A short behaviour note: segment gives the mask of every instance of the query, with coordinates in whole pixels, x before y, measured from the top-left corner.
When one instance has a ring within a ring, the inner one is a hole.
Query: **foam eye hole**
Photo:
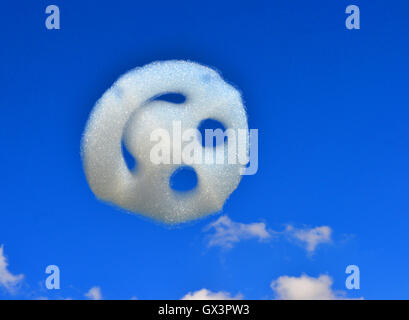
[[[132,154],[130,153],[125,144],[123,140],[122,139],[121,144],[122,155],[125,162],[129,171],[134,172],[136,172],[138,167],[138,164],[136,160]]]
[[[176,191],[182,192],[186,192],[192,190],[197,187],[198,179],[196,172],[192,167],[188,166],[182,166],[178,168],[172,173],[172,174],[169,180],[169,184],[170,188]]]
[[[222,144],[227,142],[227,136],[224,136],[225,130],[226,130],[223,124],[219,121],[209,118],[201,121],[198,127],[198,131],[200,132],[202,140],[202,147],[214,147]],[[218,135],[224,135],[219,137]]]
[[[186,100],[186,96],[180,93],[176,92],[169,92],[165,93],[162,93],[151,98],[150,101],[164,101],[176,104],[181,104],[185,102]]]

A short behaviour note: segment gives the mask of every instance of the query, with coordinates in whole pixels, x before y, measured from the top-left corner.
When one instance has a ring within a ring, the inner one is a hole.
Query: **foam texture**
[[[172,121],[181,121],[183,130],[190,128],[197,128],[202,120],[210,118],[221,122],[228,129],[248,129],[247,118],[240,93],[232,86],[225,82],[215,70],[193,62],[172,60],[151,63],[143,67],[134,69],[121,76],[103,95],[97,102],[90,115],[82,140],[81,153],[87,180],[91,189],[97,197],[132,212],[141,214],[165,223],[178,223],[195,219],[214,212],[220,211],[226,199],[237,187],[241,179],[240,170],[244,167],[239,164],[189,164],[196,172],[198,179],[196,188],[187,192],[181,192],[170,189],[169,178],[183,164],[153,164],[150,159],[150,151],[155,142],[150,141],[150,133],[157,128],[163,128],[172,132]],[[159,95],[168,93],[181,93],[187,98],[182,104],[153,100]],[[122,140],[138,163],[136,171],[129,171],[121,151]],[[226,157],[226,146],[222,145],[215,147],[216,152],[223,152]]]

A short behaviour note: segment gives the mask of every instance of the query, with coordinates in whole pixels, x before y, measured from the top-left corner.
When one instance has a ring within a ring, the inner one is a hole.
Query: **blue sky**
[[[2,112],[0,131],[1,198],[0,246],[4,245],[0,259],[1,299],[72,298],[81,300],[92,287],[99,287],[104,299],[178,299],[202,289],[248,299],[270,299],[280,297],[279,289],[271,289],[271,281],[307,275],[311,281],[324,274],[333,280],[332,288],[325,280],[319,283],[334,293],[343,290],[348,298],[383,299],[409,299],[409,170],[409,59],[409,1],[286,1],[246,2],[197,1],[147,2],[117,0],[111,4],[86,1],[20,1],[3,5],[0,23],[1,50],[0,103]],[[133,68],[155,60],[187,59],[218,68],[226,80],[240,88],[247,108],[250,128],[259,129],[259,172],[253,176],[246,176],[225,204],[223,212],[179,227],[168,227],[138,216],[125,213],[96,199],[87,185],[80,158],[80,140],[89,114],[96,101],[120,75]],[[324,225],[333,232],[311,251],[298,235]],[[350,4],[359,5],[361,14],[361,30],[345,29],[345,7]],[[50,4],[58,5],[61,12],[61,30],[45,29],[45,7]],[[61,290],[45,290],[46,265],[58,265],[61,272]],[[360,290],[347,290],[345,268],[352,264],[360,266]],[[213,239],[233,234],[238,240],[227,247],[224,241],[211,245]],[[262,222],[258,233],[248,232],[247,225]],[[208,227],[225,215],[223,228]],[[17,288],[9,288],[14,278]],[[4,286],[6,274],[11,282]],[[23,279],[11,277],[23,274]]]

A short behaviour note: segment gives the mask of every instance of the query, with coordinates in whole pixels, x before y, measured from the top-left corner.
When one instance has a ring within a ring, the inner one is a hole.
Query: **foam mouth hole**
[[[227,136],[224,136],[225,130],[226,130],[223,124],[219,121],[214,119],[209,118],[201,121],[198,127],[198,131],[200,132],[202,140],[202,147],[215,147],[222,144],[227,142]],[[219,138],[216,137],[219,135],[224,135]]]
[[[166,92],[168,93],[163,93],[155,96],[150,99],[150,101],[164,101],[176,104],[183,104],[186,100],[186,96],[180,93],[176,92]]]
[[[195,171],[192,167],[188,166],[182,166],[178,168],[172,173],[172,174],[169,180],[169,185],[172,190],[180,192],[185,192],[190,191],[196,188],[198,183],[198,179],[197,175]]]
[[[134,157],[129,151],[126,146],[123,140],[121,141],[121,145],[122,155],[124,160],[127,166],[128,170],[134,173],[137,172],[138,168],[138,163],[136,159]]]

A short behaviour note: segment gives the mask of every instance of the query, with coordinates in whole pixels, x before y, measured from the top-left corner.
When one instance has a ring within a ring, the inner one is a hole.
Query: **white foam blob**
[[[197,128],[202,120],[210,118],[221,122],[228,129],[248,129],[247,118],[240,93],[232,86],[225,82],[217,72],[210,68],[193,62],[175,61],[155,62],[140,68],[133,69],[122,76],[104,94],[96,104],[89,118],[82,140],[82,153],[83,164],[89,186],[97,197],[132,212],[141,214],[165,223],[178,223],[194,219],[221,210],[226,199],[237,187],[241,179],[240,170],[244,165],[227,163],[223,164],[190,164],[197,174],[198,182],[194,190],[186,192],[175,191],[169,187],[169,179],[174,171],[184,164],[154,164],[150,159],[150,152],[154,142],[149,141],[151,132],[159,127],[172,131],[172,124],[176,119],[182,122],[182,130],[189,128]],[[169,102],[152,100],[152,98],[165,93],[181,93],[187,98],[184,103],[176,104]],[[130,153],[135,157],[138,164],[135,173],[129,170],[124,160],[121,150],[122,138]],[[223,150],[215,152],[225,152],[226,145]]]

